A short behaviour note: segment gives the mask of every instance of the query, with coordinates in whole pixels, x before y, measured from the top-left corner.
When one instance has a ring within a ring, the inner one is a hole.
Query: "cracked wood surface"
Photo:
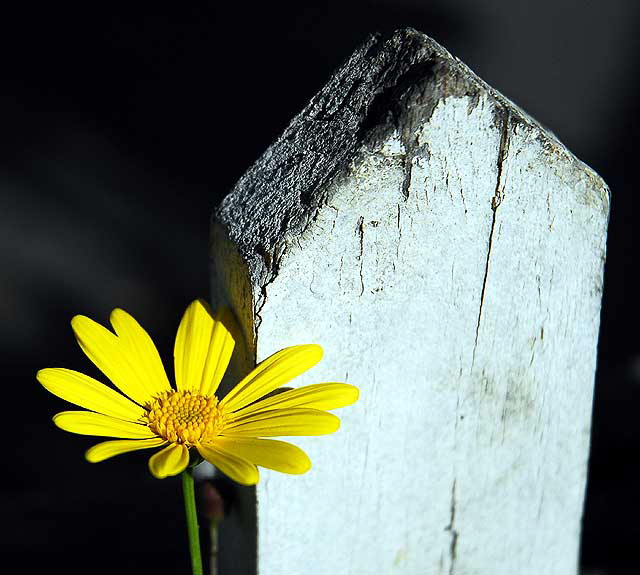
[[[212,292],[215,303],[229,302],[240,318],[248,346],[235,367],[240,371],[287,345],[316,341],[326,350],[323,362],[292,385],[343,380],[361,387],[361,401],[340,413],[343,428],[331,437],[295,439],[309,454],[315,467],[300,478],[263,471],[257,490],[240,490],[233,515],[222,524],[221,573],[398,574],[572,574],[576,572],[588,450],[609,195],[605,183],[527,115],[488,86],[432,40],[412,30],[402,30],[386,41],[375,36],[356,52],[240,181],[216,212],[212,229]]]

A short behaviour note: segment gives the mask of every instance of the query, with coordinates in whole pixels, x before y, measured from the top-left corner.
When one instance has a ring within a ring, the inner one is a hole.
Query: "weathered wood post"
[[[233,516],[223,523],[221,573],[334,575],[425,574],[551,575],[576,573],[587,459],[609,197],[607,186],[548,132],[429,38],[413,30],[402,30],[386,41],[373,37],[353,55],[237,184],[215,214],[212,235],[213,294],[215,300],[230,302],[239,317],[248,342],[247,361],[259,361],[283,346],[314,341],[325,347],[325,359],[298,383],[344,380],[361,388],[360,402],[342,414],[343,428],[331,437],[295,439],[310,454],[315,467],[301,478],[266,472],[255,492],[243,488]]]

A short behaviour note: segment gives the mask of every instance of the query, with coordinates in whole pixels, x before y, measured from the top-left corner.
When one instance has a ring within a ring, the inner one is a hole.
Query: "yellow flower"
[[[358,398],[358,388],[342,383],[320,383],[265,396],[315,365],[322,358],[322,347],[312,344],[285,348],[262,362],[220,400],[215,394],[231,359],[236,331],[230,311],[221,310],[213,317],[205,303],[197,299],[187,308],[177,332],[174,349],[176,390],[171,386],[157,350],[150,337],[132,316],[120,309],[113,310],[110,320],[115,333],[84,316],[75,316],[71,323],[80,346],[89,358],[123,394],[79,372],[61,368],[49,368],[38,371],[37,380],[50,392],[65,400],[91,411],[64,411],[54,416],[53,421],[60,429],[79,434],[118,438],[95,445],[86,452],[86,460],[98,462],[119,454],[148,448],[165,447],[149,458],[149,469],[156,478],[180,474],[189,464],[191,449],[195,448],[203,458],[240,484],[253,485],[259,481],[258,466],[293,474],[306,473],[312,464],[303,450],[289,443],[262,438],[267,437],[329,434],[337,430],[340,423],[336,416],[325,411],[354,403]]]

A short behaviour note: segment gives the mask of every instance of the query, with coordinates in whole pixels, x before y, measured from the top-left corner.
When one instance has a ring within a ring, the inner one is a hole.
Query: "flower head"
[[[117,438],[94,445],[86,453],[87,461],[98,462],[119,454],[148,448],[163,447],[149,459],[150,472],[158,478],[179,474],[188,466],[192,449],[238,483],[249,485],[259,482],[258,466],[297,475],[310,470],[311,462],[303,451],[290,443],[263,438],[267,437],[329,434],[339,429],[339,418],[326,411],[354,403],[358,398],[358,388],[342,383],[321,383],[268,395],[316,364],[322,358],[322,347],[314,344],[292,346],[279,351],[262,362],[221,399],[216,394],[234,349],[236,328],[231,313],[223,308],[214,317],[203,300],[196,300],[187,308],[177,332],[174,349],[175,389],[170,383],[157,350],[150,337],[132,316],[120,309],[113,310],[110,319],[114,332],[84,316],[75,316],[71,323],[78,342],[85,353],[121,393],[84,374],[64,368],[49,368],[38,371],[37,380],[50,392],[89,411],[64,411],[54,416],[53,421],[59,427],[72,433]]]

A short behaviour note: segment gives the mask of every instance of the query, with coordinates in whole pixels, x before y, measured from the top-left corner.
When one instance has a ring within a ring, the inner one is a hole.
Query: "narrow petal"
[[[235,339],[238,337],[239,331],[232,313],[228,308],[222,308],[216,312],[211,338],[200,389],[201,394],[207,396],[212,396],[217,390],[219,385],[222,380],[227,369],[235,346]]]
[[[155,438],[132,440],[113,440],[102,442],[93,446],[86,451],[85,456],[88,462],[95,463],[100,462],[117,455],[129,452],[161,446],[167,442],[161,437],[153,437]]]
[[[289,443],[275,440],[250,438],[230,437],[218,437],[212,441],[212,445],[221,450],[259,466],[290,474],[301,474],[307,472],[311,467],[311,461],[303,450]]]
[[[257,411],[288,408],[308,408],[324,410],[330,410],[350,405],[356,402],[359,396],[359,391],[357,387],[342,383],[320,383],[286,391],[253,403],[230,415],[230,420],[234,420],[247,414]]]
[[[220,403],[228,411],[236,411],[262,397],[277,388],[287,383],[319,362],[322,357],[322,348],[314,343],[286,348],[274,354],[262,362],[231,390]]]
[[[195,300],[187,309],[181,321],[176,337],[174,352],[175,371],[177,388],[181,390],[194,390],[204,395],[210,396],[216,391],[228,366],[235,344],[233,333],[237,332],[232,314],[227,308],[223,308],[213,317],[207,304],[201,300]]]
[[[114,309],[110,316],[111,323],[120,341],[124,352],[129,360],[135,367],[147,390],[151,395],[155,396],[165,391],[170,391],[171,387],[157,349],[150,336],[132,316],[122,309]]]
[[[179,474],[186,468],[189,462],[189,450],[184,444],[172,444],[150,457],[149,468],[154,477],[160,479]]]
[[[40,370],[37,374],[37,379],[48,391],[65,400],[87,409],[103,414],[130,421],[138,421],[145,413],[144,409],[121,394],[92,378],[76,371],[62,368],[48,368]]]
[[[123,320],[124,312],[114,310],[116,323],[121,331],[120,337],[96,322],[84,316],[75,316],[72,320],[72,327],[80,346],[89,358],[123,393],[141,405],[145,405],[157,394],[158,390],[165,388],[166,375],[158,380],[153,379],[158,373],[146,373],[147,363],[140,363],[140,351],[138,347],[133,347],[132,340],[138,341],[141,328],[135,330],[136,335],[129,334],[126,338],[121,337],[125,332],[124,323],[130,326],[130,322]]]
[[[340,426],[340,419],[332,414],[324,411],[313,409],[292,408],[288,409],[262,411],[250,414],[225,426],[222,435],[236,437],[260,437],[322,435],[335,432]]]
[[[245,485],[254,485],[258,483],[259,479],[259,473],[255,465],[242,458],[227,452],[212,445],[206,445],[200,444],[197,448],[202,457],[230,478],[240,484]]]
[[[133,439],[140,439],[156,437],[156,434],[147,426],[118,419],[102,414],[84,411],[65,411],[55,415],[53,419],[55,425],[64,430],[78,434]]]

